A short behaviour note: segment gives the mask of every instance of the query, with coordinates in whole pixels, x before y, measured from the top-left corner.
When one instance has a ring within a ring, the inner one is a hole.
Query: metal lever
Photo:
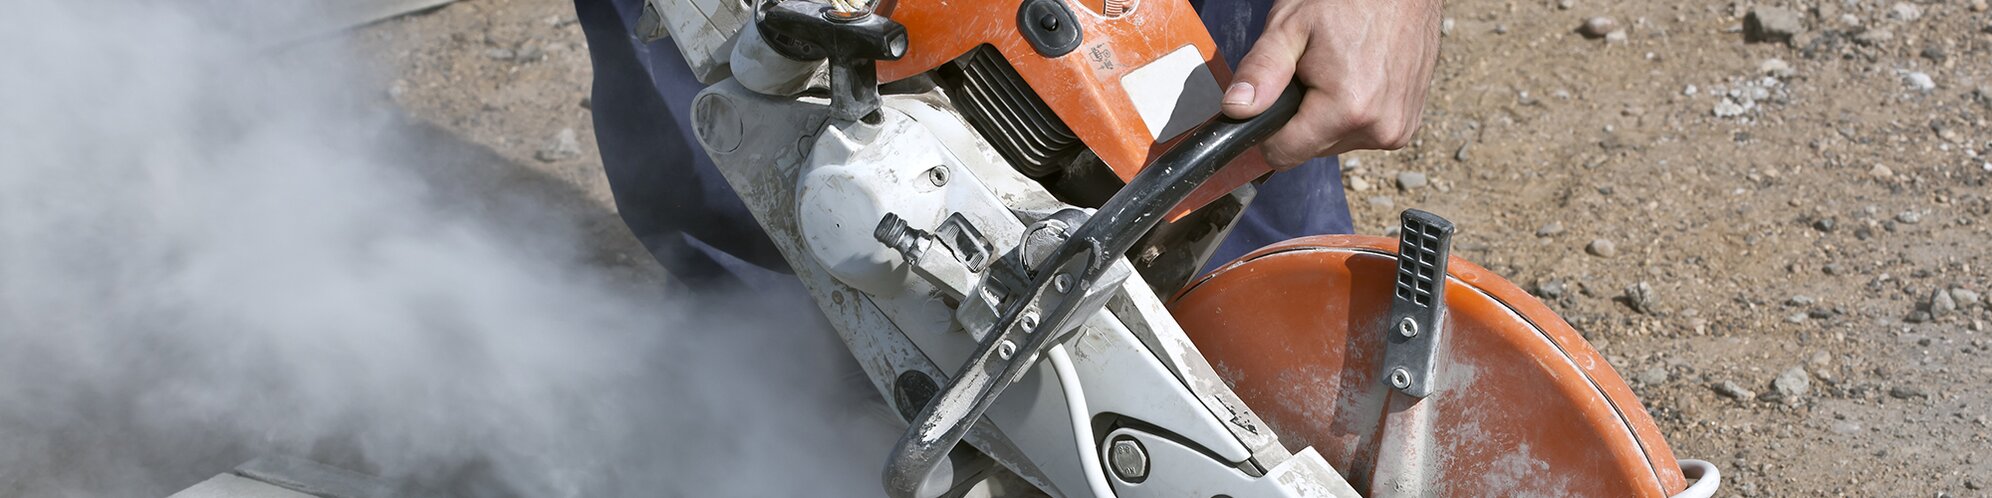
[[[897,498],[915,497],[920,485],[1007,387],[1021,378],[1045,351],[1058,343],[1053,337],[1070,330],[1101,309],[1121,279],[1125,279],[1131,267],[1115,264],[1140,238],[1220,168],[1283,126],[1298,110],[1304,88],[1296,81],[1263,113],[1246,121],[1219,117],[1199,127],[1135,176],[1127,185],[1075,229],[1041,261],[1026,262],[1018,250],[1009,252],[981,280],[986,286],[1008,274],[1030,283],[1006,296],[995,321],[983,332],[976,352],[914,420],[889,457],[883,476],[888,495]]]
[[[803,0],[786,0],[765,5],[755,27],[776,52],[798,61],[829,60],[833,117],[845,121],[877,122],[876,111],[880,108],[876,64],[877,60],[897,60],[905,55],[909,43],[904,26],[883,16],[874,14],[868,5],[844,8]]]

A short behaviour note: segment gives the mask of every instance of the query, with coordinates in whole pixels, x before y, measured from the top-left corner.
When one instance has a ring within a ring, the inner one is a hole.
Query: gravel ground
[[[1900,3],[1857,0],[1778,3],[1454,0],[1426,126],[1405,151],[1350,155],[1345,179],[1360,231],[1381,233],[1405,207],[1446,214],[1462,227],[1455,251],[1533,290],[1588,336],[1643,398],[1680,456],[1712,460],[1724,469],[1728,489],[1743,496],[1979,496],[1992,484],[1988,408],[1992,403],[1992,335],[1988,335],[1988,177],[1992,177],[1992,17],[1983,0]],[[578,189],[595,208],[613,210],[593,146],[587,104],[589,60],[571,5],[559,0],[473,0],[364,28],[359,35],[399,77],[387,91],[416,117]],[[606,247],[628,248],[627,235],[602,227]]]

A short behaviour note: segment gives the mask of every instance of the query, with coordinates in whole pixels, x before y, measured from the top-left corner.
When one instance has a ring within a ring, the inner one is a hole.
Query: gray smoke
[[[381,84],[332,41],[277,44],[258,30],[309,13],[297,2],[189,2],[25,0],[0,18],[0,264],[0,496],[164,496],[261,454],[307,456],[446,494],[486,496],[875,496],[880,461],[896,432],[839,344],[807,304],[768,305],[766,297],[702,300],[694,314],[631,267],[601,264],[606,218],[577,195],[479,149],[400,116],[380,96]]]

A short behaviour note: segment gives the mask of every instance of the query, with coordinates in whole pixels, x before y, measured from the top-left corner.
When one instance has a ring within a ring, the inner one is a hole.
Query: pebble
[[[1538,283],[1536,294],[1544,298],[1551,299],[1557,299],[1562,297],[1567,294],[1567,284],[1561,280],[1551,280]]]
[[[1352,176],[1349,181],[1349,186],[1354,190],[1358,192],[1364,192],[1369,190],[1373,187],[1368,180],[1360,176]]]
[[[1778,58],[1771,58],[1761,62],[1758,68],[1760,73],[1780,78],[1786,78],[1791,76],[1795,73],[1790,64],[1783,60]]]
[[[1805,295],[1794,295],[1786,300],[1787,306],[1802,307],[1809,306],[1814,304],[1818,301],[1814,297]]]
[[[501,48],[492,48],[485,52],[486,57],[496,60],[512,60],[516,55],[512,50]]]
[[[1576,0],[1559,0],[1557,5],[1560,10],[1570,10],[1576,7]]]
[[[552,141],[538,151],[534,157],[543,162],[555,162],[573,159],[582,156],[582,150],[576,132],[571,128],[563,128],[556,135]]]
[[[1822,218],[1814,221],[1812,227],[1821,232],[1832,233],[1836,227],[1836,221],[1832,218]]]
[[[1764,394],[1764,399],[1768,401],[1782,400],[1787,403],[1795,402],[1799,398],[1809,394],[1810,382],[1810,375],[1801,367],[1793,367],[1778,375],[1772,382],[1771,389]]]
[[[1468,162],[1470,158],[1471,141],[1460,145],[1454,155],[1454,160],[1461,162]]]
[[[1911,225],[1920,223],[1921,219],[1921,215],[1918,211],[1910,210],[1898,213],[1895,218],[1898,222]]]
[[[1746,108],[1730,99],[1725,98],[1714,105],[1712,110],[1713,114],[1718,117],[1726,118],[1739,116],[1745,113]]]
[[[1832,355],[1825,351],[1817,351],[1808,356],[1806,362],[1816,369],[1822,369],[1830,365],[1832,361]]]
[[[1644,281],[1640,281],[1626,288],[1624,294],[1627,303],[1633,310],[1642,314],[1652,314],[1656,311],[1657,303],[1657,296],[1650,284]]]
[[[1846,273],[1845,267],[1837,263],[1829,263],[1822,266],[1822,272],[1828,275],[1841,275]]]
[[[1903,2],[1898,2],[1891,6],[1888,13],[1889,18],[1900,21],[1914,21],[1919,19],[1923,16],[1923,12],[1921,8],[1915,4]]]
[[[1932,293],[1926,305],[1928,311],[1932,318],[1939,318],[1945,316],[1958,310],[1959,306],[1949,290],[1945,289],[1938,289]]]
[[[1894,36],[1892,32],[1884,29],[1869,29],[1855,36],[1855,41],[1861,45],[1870,46],[1880,45],[1889,41],[1893,40]]]
[[[1586,252],[1595,256],[1609,258],[1616,255],[1616,249],[1615,245],[1612,241],[1605,239],[1594,239],[1585,248]]]
[[[1425,187],[1430,182],[1424,173],[1406,171],[1398,173],[1396,178],[1396,182],[1399,189],[1407,191]]]
[[[1551,237],[1562,234],[1566,231],[1565,227],[1558,221],[1553,221],[1542,226],[1535,232],[1537,237]]]
[[[1659,385],[1668,381],[1671,376],[1666,368],[1658,366],[1654,366],[1639,373],[1636,380],[1642,384],[1650,386]]]
[[[1441,23],[1441,36],[1449,36],[1456,24],[1454,18],[1444,18]]]
[[[1367,201],[1370,205],[1382,208],[1390,208],[1394,207],[1394,201],[1391,197],[1385,196],[1372,196]]]
[[[1744,26],[1746,40],[1757,42],[1789,42],[1794,36],[1807,31],[1802,16],[1799,12],[1790,9],[1775,7],[1754,7],[1746,16]]]
[[[1585,19],[1577,31],[1586,37],[1595,39],[1605,37],[1610,33],[1617,30],[1618,25],[1616,21],[1610,17],[1598,16]]]
[[[1892,397],[1899,399],[1909,399],[1929,396],[1918,387],[1910,386],[1895,386],[1890,388],[1888,394]]]
[[[1879,179],[1885,179],[1893,177],[1893,170],[1882,164],[1876,164],[1868,172],[1869,175]]]
[[[1623,30],[1615,30],[1606,34],[1604,38],[1607,44],[1620,44],[1627,43],[1629,39],[1628,34]]]
[[[1979,305],[1982,301],[1982,297],[1978,292],[1960,288],[1953,288],[1948,293],[1960,309],[1973,307]]]
[[[1740,400],[1748,400],[1756,398],[1756,393],[1745,388],[1732,381],[1722,381],[1712,386],[1712,389],[1719,395],[1730,398]]]
[[[1932,77],[1926,73],[1920,72],[1909,72],[1903,77],[1912,89],[1922,92],[1927,92],[1932,91],[1938,87]]]
[[[1944,51],[1941,47],[1931,46],[1923,49],[1919,54],[1924,58],[1940,64],[1944,62],[1948,59],[1948,53]]]

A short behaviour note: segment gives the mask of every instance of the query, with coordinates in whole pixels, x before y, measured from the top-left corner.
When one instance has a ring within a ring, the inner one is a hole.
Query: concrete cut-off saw
[[[691,106],[698,140],[774,242],[884,399],[909,426],[884,463],[883,487],[888,496],[1112,496],[1201,497],[1320,496],[1711,496],[1719,476],[1707,462],[1677,459],[1635,394],[1596,351],[1544,304],[1496,274],[1448,255],[1455,224],[1429,212],[1406,210],[1396,238],[1328,234],[1278,243],[1201,273],[1269,168],[1252,146],[1292,118],[1301,100],[1295,84],[1263,115],[1246,121],[1220,117],[1218,105],[1230,72],[1196,13],[1184,0],[842,0],[649,0],[637,31],[644,37],[671,37],[706,88]]]

